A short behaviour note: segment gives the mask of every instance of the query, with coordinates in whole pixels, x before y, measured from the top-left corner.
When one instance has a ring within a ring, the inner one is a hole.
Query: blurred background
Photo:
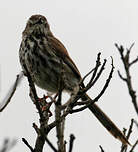
[[[102,53],[102,61],[105,57],[108,61],[104,74],[99,81],[96,86],[89,91],[89,95],[94,98],[97,95],[104,84],[111,68],[111,62],[110,55],[114,58],[115,71],[111,82],[106,92],[100,100],[98,104],[110,117],[122,131],[123,127],[128,128],[132,118],[137,119],[137,116],[128,93],[127,87],[118,76],[117,71],[119,68],[124,75],[123,66],[119,54],[114,45],[116,43],[124,45],[124,47],[129,48],[134,41],[135,44],[132,53],[131,59],[135,59],[138,54],[138,1],[136,0],[101,0],[59,0],[41,0],[37,1],[31,0],[30,1],[26,0],[23,1],[15,0],[10,1],[6,0],[2,0],[0,7],[0,102],[4,98],[10,87],[13,83],[17,75],[21,70],[18,53],[24,28],[29,17],[34,14],[40,14],[46,16],[51,27],[51,30],[58,39],[61,40],[67,49],[70,55],[78,67],[83,77],[87,73],[94,67],[98,51]],[[18,142],[11,151],[14,152],[24,151],[29,152],[29,149],[21,142],[22,137],[26,138],[31,145],[34,146],[34,142],[36,138],[36,134],[32,126],[33,121],[38,124],[38,115],[36,110],[29,97],[29,90],[27,81],[24,79],[13,98],[12,101],[4,111],[0,115],[0,145],[5,138],[16,139]],[[65,139],[69,142],[69,134],[74,133],[76,137],[74,148],[74,152],[80,152],[89,151],[100,152],[99,145],[102,145],[105,151],[120,152],[121,143],[113,138],[101,125],[93,115],[87,110],[78,114],[71,115],[67,118],[67,122],[65,130]],[[131,73],[134,89],[138,92],[138,78],[137,76],[138,68],[137,64],[131,68]],[[130,139],[130,143],[134,143],[138,136],[138,129],[135,127]],[[49,135],[50,140],[55,144],[56,144],[55,132],[53,130]],[[39,90],[39,96],[44,95],[44,91]],[[52,152],[52,150],[46,145],[47,151]],[[138,151],[138,148],[134,151]]]

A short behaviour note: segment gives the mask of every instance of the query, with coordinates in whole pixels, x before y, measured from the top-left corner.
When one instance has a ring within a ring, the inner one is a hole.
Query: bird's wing
[[[64,46],[59,40],[52,36],[51,35],[48,39],[49,43],[49,48],[50,46],[53,50],[55,55],[61,58],[63,62],[69,66],[79,79],[81,79],[81,76],[79,71],[77,67],[70,57],[65,47]]]

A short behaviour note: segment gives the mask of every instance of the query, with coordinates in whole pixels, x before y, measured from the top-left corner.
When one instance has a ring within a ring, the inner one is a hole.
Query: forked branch
[[[130,67],[136,63],[138,62],[138,57],[132,61],[130,61],[130,54],[134,45],[134,42],[130,47],[130,48],[125,50],[123,46],[121,44],[120,46],[117,44],[115,44],[115,45],[117,49],[120,54],[122,62],[123,63],[126,75],[125,77],[123,76],[122,75],[120,71],[118,71],[119,76],[127,85],[127,86],[131,99],[132,102],[134,107],[137,114],[138,116],[138,104],[137,100],[136,91],[133,89],[131,76],[130,71]]]

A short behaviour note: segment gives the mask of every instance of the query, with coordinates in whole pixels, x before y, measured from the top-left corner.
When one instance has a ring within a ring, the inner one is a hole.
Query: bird
[[[63,72],[64,77],[63,82],[64,85],[63,90],[71,95],[72,94],[77,90],[79,90],[80,86],[80,82],[82,79],[81,75],[77,67],[71,58],[67,50],[60,40],[59,40],[55,37],[51,31],[50,26],[45,16],[39,14],[33,15],[28,19],[28,20],[25,28],[22,34],[22,40],[20,45],[19,54],[19,58],[21,66],[25,75],[26,71],[24,67],[25,64],[29,72],[34,83],[39,87],[44,90],[53,94],[57,93],[59,89],[59,82],[61,75],[62,68],[64,73]],[[96,117],[101,123],[113,136],[121,141],[124,145],[128,145],[130,143],[129,142],[122,132],[120,130],[114,123],[102,110],[96,103],[89,105],[88,108]],[[85,93],[82,99],[82,100],[86,100],[91,98],[86,94]]]

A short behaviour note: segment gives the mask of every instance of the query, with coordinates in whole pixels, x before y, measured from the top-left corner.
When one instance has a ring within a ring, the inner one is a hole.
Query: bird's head
[[[51,34],[50,27],[48,23],[46,18],[44,16],[40,15],[32,15],[27,22],[25,30],[24,29],[23,35],[31,35],[29,34],[33,35],[31,34],[36,35],[42,35],[42,34],[46,35]]]

